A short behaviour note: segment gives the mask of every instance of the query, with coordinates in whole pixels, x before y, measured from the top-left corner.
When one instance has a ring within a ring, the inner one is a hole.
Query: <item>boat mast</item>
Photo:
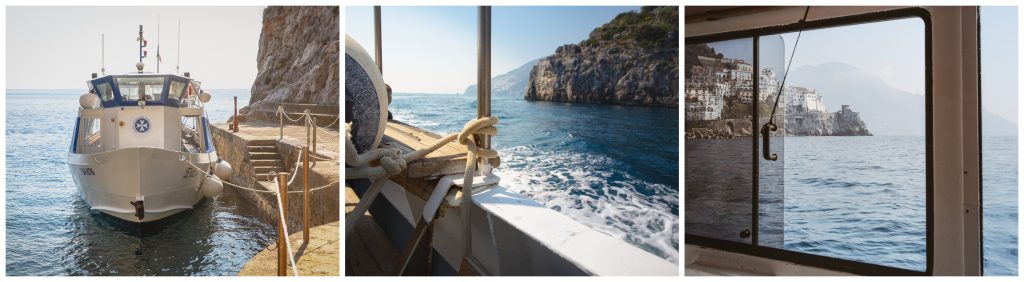
[[[105,34],[101,34],[101,74],[105,76]]]
[[[142,49],[147,46],[147,41],[144,39],[143,34],[143,25],[139,25],[139,36],[137,40],[139,41],[139,61],[136,66],[138,70],[139,73],[142,73],[144,68],[143,58],[147,57],[146,56],[146,52]]]
[[[180,51],[181,23],[180,18],[179,16],[178,27],[177,38],[177,42],[176,69],[175,74],[179,74],[180,72]]]

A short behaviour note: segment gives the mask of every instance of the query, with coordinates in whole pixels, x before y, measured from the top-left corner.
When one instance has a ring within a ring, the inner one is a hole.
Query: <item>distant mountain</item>
[[[842,105],[850,105],[853,110],[859,112],[867,127],[876,135],[925,135],[925,100],[923,95],[917,95],[891,87],[876,76],[866,73],[847,64],[834,62],[811,66],[806,66],[793,70],[786,83],[787,86],[800,86],[817,89],[818,93],[822,95],[822,100],[828,109],[833,112],[840,110]]]
[[[802,86],[817,89],[828,110],[833,111],[841,110],[841,105],[851,105],[853,110],[859,112],[867,127],[876,135],[925,135],[925,97],[893,88],[874,75],[866,73],[852,66],[842,63],[834,62],[811,66],[805,66],[792,71],[786,84],[790,86]],[[989,135],[1017,135],[1017,124],[983,109],[982,118],[984,132]]]
[[[995,136],[1016,136],[1018,132],[1017,124],[1001,116],[996,115],[983,108],[982,111],[982,132],[984,135]]]
[[[538,63],[539,59],[535,59],[509,72],[493,77],[491,80],[492,97],[510,97],[521,98],[525,93],[531,70]],[[463,95],[476,95],[477,91],[477,85],[473,84],[464,91]]]

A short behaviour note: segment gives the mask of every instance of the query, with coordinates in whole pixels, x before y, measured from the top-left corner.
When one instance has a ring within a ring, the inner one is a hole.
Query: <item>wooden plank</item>
[[[408,169],[401,174],[406,178],[434,178],[445,175],[463,173],[465,169],[467,150],[465,146],[453,140],[423,158],[408,163]],[[425,148],[445,137],[398,121],[389,121],[382,141],[385,146],[401,149],[405,153]],[[490,159],[492,166],[497,167],[500,163],[500,159]]]

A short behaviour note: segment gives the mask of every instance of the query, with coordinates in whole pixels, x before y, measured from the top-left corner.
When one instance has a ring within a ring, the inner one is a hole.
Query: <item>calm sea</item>
[[[760,245],[921,271],[926,269],[926,192],[925,139],[921,136],[868,136],[864,137],[788,137],[771,142],[782,148],[779,162],[761,161]],[[740,239],[737,231],[750,227],[751,182],[749,174],[736,174],[735,171],[750,171],[751,138],[712,140],[687,140],[687,176],[686,205],[687,234],[750,243],[749,239]],[[1017,209],[1017,137],[986,136],[983,140],[983,230],[984,271],[986,275],[1016,275],[1018,258]]]
[[[491,143],[499,152],[502,162],[497,171],[504,185],[601,232],[623,240],[673,262],[678,262],[679,252],[679,168],[678,109],[634,107],[525,101],[521,99],[495,98],[492,102],[492,115],[499,117],[498,134]],[[390,107],[395,119],[441,134],[455,133],[476,114],[476,96],[417,94],[396,94]]]
[[[260,220],[252,206],[242,203],[233,189],[225,189],[225,193],[215,200],[203,200],[194,209],[151,224],[130,224],[89,209],[76,190],[65,161],[69,147],[81,90],[6,90],[6,272],[10,275],[235,275],[249,258],[270,244],[276,237],[274,226]],[[238,95],[241,104],[248,104],[248,90],[211,90],[215,97],[207,107],[211,122],[225,122],[232,109],[232,96]]]

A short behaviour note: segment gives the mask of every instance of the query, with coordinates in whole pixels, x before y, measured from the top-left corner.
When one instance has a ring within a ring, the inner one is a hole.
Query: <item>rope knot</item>
[[[497,129],[495,126],[498,122],[498,118],[493,116],[489,117],[479,118],[467,122],[463,129],[459,134],[457,138],[459,143],[467,146],[467,149],[482,158],[494,158],[498,156],[497,150],[489,149],[484,149],[477,146],[473,135],[476,134],[492,136],[497,134]]]

